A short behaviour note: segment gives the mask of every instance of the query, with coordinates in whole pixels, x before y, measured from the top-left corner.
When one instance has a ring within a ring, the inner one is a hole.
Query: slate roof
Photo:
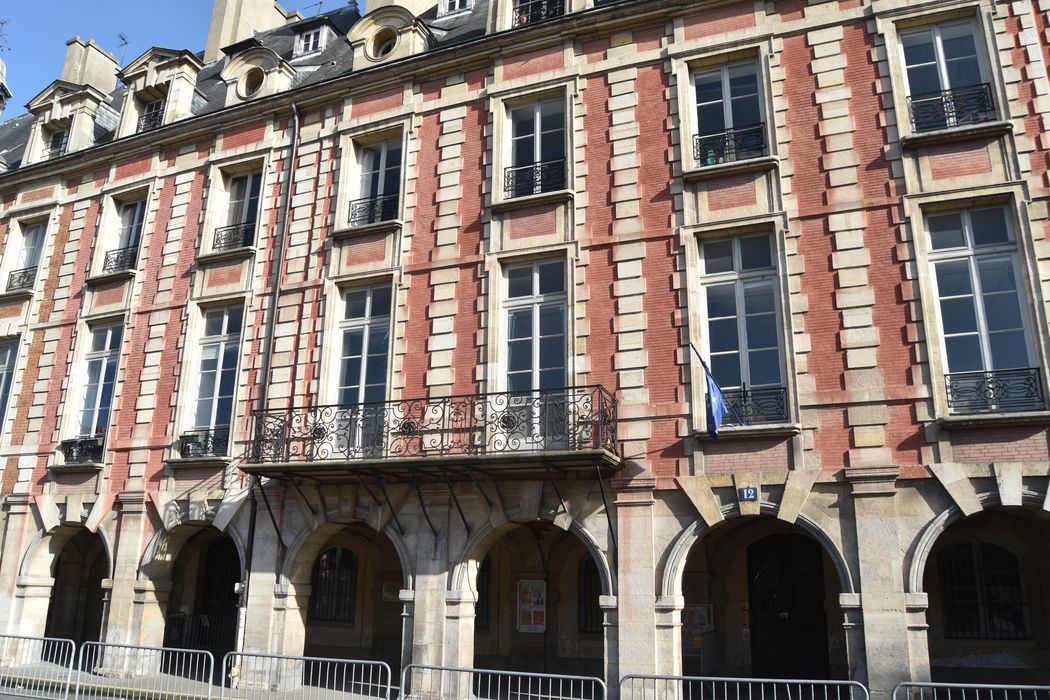
[[[298,71],[292,87],[308,86],[352,72],[352,48],[344,38],[361,16],[356,6],[352,4],[265,32],[254,34],[253,41],[239,42],[245,49],[252,45],[259,45],[272,50]],[[483,36],[486,30],[489,0],[476,0],[471,10],[438,18],[436,6],[421,17],[433,33],[437,49]],[[192,113],[195,117],[225,108],[227,87],[219,75],[233,56],[225,56],[205,66],[198,74]],[[0,123],[0,173],[4,165],[11,171],[20,165],[33,121],[32,114],[24,114]],[[299,32],[319,24],[328,24],[337,34],[321,52],[299,57],[293,57]],[[114,131],[113,111],[119,113],[127,92],[126,87],[118,87],[107,98],[101,119],[96,118],[95,144],[112,140]]]

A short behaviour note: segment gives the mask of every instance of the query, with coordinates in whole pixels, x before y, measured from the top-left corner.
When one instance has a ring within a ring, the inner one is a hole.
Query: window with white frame
[[[556,98],[508,109],[511,164],[504,171],[504,193],[505,199],[565,189],[567,180],[566,141],[566,115],[564,98]]]
[[[343,292],[343,315],[338,328],[342,338],[339,362],[338,392],[340,405],[346,410],[341,430],[347,435],[347,446],[354,456],[369,456],[381,447],[384,439],[385,413],[382,402],[386,401],[391,319],[392,287],[388,284],[369,287],[348,289]]]
[[[225,226],[218,228],[215,232],[212,250],[216,252],[251,246],[254,242],[259,211],[262,179],[262,172],[253,172],[228,176],[227,181],[228,202]]]
[[[696,71],[693,78],[697,115],[697,133],[694,138],[694,159],[699,167],[768,155],[767,150],[760,84],[760,73],[757,61],[747,61]]]
[[[558,448],[567,441],[567,360],[568,354],[567,331],[567,295],[566,264],[564,260],[550,260],[509,267],[506,271],[506,387],[511,394],[505,419],[496,423],[509,444],[518,444],[525,448]]]
[[[993,120],[997,117],[980,47],[975,23],[971,20],[957,21],[901,32],[900,37],[913,130],[917,132],[927,131]]]
[[[32,289],[36,280],[37,272],[41,260],[46,234],[46,221],[40,221],[20,225],[21,237],[18,243],[18,252],[12,270],[8,275],[7,291],[12,291]]]
[[[1040,375],[1035,366],[1028,313],[1023,303],[1022,285],[1015,239],[1006,210],[1002,207],[989,207],[928,215],[926,220],[940,319],[949,407],[955,413],[993,412],[1039,409],[1044,405]]]
[[[101,437],[105,435],[109,422],[109,416],[113,398],[123,327],[119,324],[112,324],[92,328],[90,332],[90,346],[85,357],[85,376],[82,402],[77,425],[77,437]]]
[[[313,53],[324,49],[324,34],[321,28],[316,29],[307,31],[300,33],[299,38],[296,55],[303,55]]]
[[[45,142],[45,150],[43,160],[45,160],[57,158],[65,154],[68,146],[69,132],[68,128],[49,131],[46,135]]]
[[[788,419],[782,352],[784,334],[778,304],[778,275],[772,234],[766,233],[710,240],[701,242],[701,288],[705,318],[706,344],[709,354],[711,371],[732,408],[725,416],[726,423],[782,422]]]
[[[349,219],[352,226],[361,226],[396,219],[399,211],[401,174],[402,146],[401,136],[396,136],[375,144],[358,144],[358,160],[360,175],[357,199],[350,203]]]
[[[11,388],[14,380],[14,374],[16,367],[18,351],[18,338],[10,338],[0,341],[0,430],[6,417],[6,412],[10,397]]]
[[[243,305],[238,303],[230,306],[204,309],[203,314],[204,331],[200,341],[200,362],[192,433],[182,439],[182,453],[192,456],[221,455],[226,454],[235,398],[243,313]]]
[[[158,128],[163,125],[163,119],[165,104],[165,99],[158,99],[147,102],[143,104],[142,111],[137,124],[137,132],[149,131]]]
[[[119,204],[119,229],[116,248],[107,252],[103,262],[103,272],[116,272],[134,268],[138,254],[146,211],[146,200],[142,199]]]
[[[472,8],[472,0],[443,0],[440,4],[441,12],[443,14],[451,14],[468,10]]]

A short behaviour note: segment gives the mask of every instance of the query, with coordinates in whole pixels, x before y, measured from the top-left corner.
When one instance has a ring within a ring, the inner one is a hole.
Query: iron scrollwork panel
[[[1039,368],[1023,368],[1019,369],[954,373],[945,376],[949,409],[956,414],[996,413],[1040,410],[1046,408]]]

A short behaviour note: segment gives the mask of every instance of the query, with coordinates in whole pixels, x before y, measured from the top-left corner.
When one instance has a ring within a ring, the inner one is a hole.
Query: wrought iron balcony
[[[103,273],[108,273],[119,272],[134,268],[137,260],[138,252],[138,246],[132,246],[108,251],[105,256],[102,269]]]
[[[523,0],[515,5],[513,22],[514,26],[521,26],[534,23],[563,15],[565,11],[564,6],[564,0]]]
[[[212,249],[216,252],[231,250],[251,246],[254,242],[256,222],[252,221],[219,228],[215,230]]]
[[[385,469],[386,464],[410,465],[417,474],[441,461],[445,466],[457,463],[473,469],[489,458],[503,465],[528,460],[546,465],[582,462],[618,465],[617,403],[612,394],[599,385],[532,392],[475,394],[350,405],[326,405],[254,412],[254,431],[248,454],[248,465],[280,464],[293,467],[328,461],[348,465],[358,462]]]
[[[196,458],[216,456],[223,457],[228,454],[230,431],[229,426],[221,426],[217,428],[193,430],[182,434],[178,441],[178,450],[181,458]]]
[[[104,456],[104,435],[89,437],[80,437],[63,441],[59,444],[59,448],[63,454],[65,464],[97,464],[102,463]]]
[[[49,160],[56,159],[66,154],[66,144],[61,144],[63,145],[46,148],[43,154],[43,160]]]
[[[929,131],[996,120],[997,116],[990,85],[982,84],[951,89],[938,92],[914,95],[909,98],[909,105],[913,129],[917,132]]]
[[[349,222],[350,226],[363,226],[382,222],[395,220],[398,215],[398,209],[400,197],[399,193],[381,196],[369,197],[355,200],[350,203]]]
[[[37,267],[31,267],[12,271],[9,275],[7,287],[8,292],[27,290],[32,289],[36,279]]]
[[[137,132],[144,132],[156,129],[163,125],[163,110],[158,110],[140,116],[137,123]]]
[[[1039,368],[1018,369],[953,373],[945,376],[949,410],[954,414],[972,414],[1034,411],[1045,408],[1045,401]]]
[[[505,170],[505,198],[512,198],[559,190],[566,188],[566,159],[558,159],[520,166],[510,167]]]
[[[748,425],[768,423],[782,423],[788,421],[787,393],[785,387],[764,387],[755,389],[746,387],[722,390],[728,406],[723,419],[723,425]]]
[[[768,155],[765,126],[763,122],[754,125],[728,130],[712,134],[695,135],[694,140],[694,156],[696,164],[701,167],[762,157]]]

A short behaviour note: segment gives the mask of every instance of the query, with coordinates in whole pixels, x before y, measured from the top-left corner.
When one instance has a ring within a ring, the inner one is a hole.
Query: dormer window
[[[44,160],[48,160],[57,158],[65,154],[67,149],[69,134],[68,129],[50,131],[47,141],[47,145],[44,155]]]
[[[473,5],[473,0],[441,0],[440,7],[441,11],[440,12],[441,15],[447,15],[466,11],[471,9]]]
[[[325,36],[322,28],[312,30],[301,33],[299,37],[296,55],[303,55],[313,53],[322,50],[325,44],[324,40]]]
[[[141,115],[138,121],[137,131],[142,132],[149,131],[158,128],[163,125],[163,118],[165,103],[163,99],[148,102],[144,104]]]
[[[262,86],[265,78],[264,72],[259,67],[253,67],[245,74],[243,84],[243,90],[245,97],[251,97],[258,93]]]

